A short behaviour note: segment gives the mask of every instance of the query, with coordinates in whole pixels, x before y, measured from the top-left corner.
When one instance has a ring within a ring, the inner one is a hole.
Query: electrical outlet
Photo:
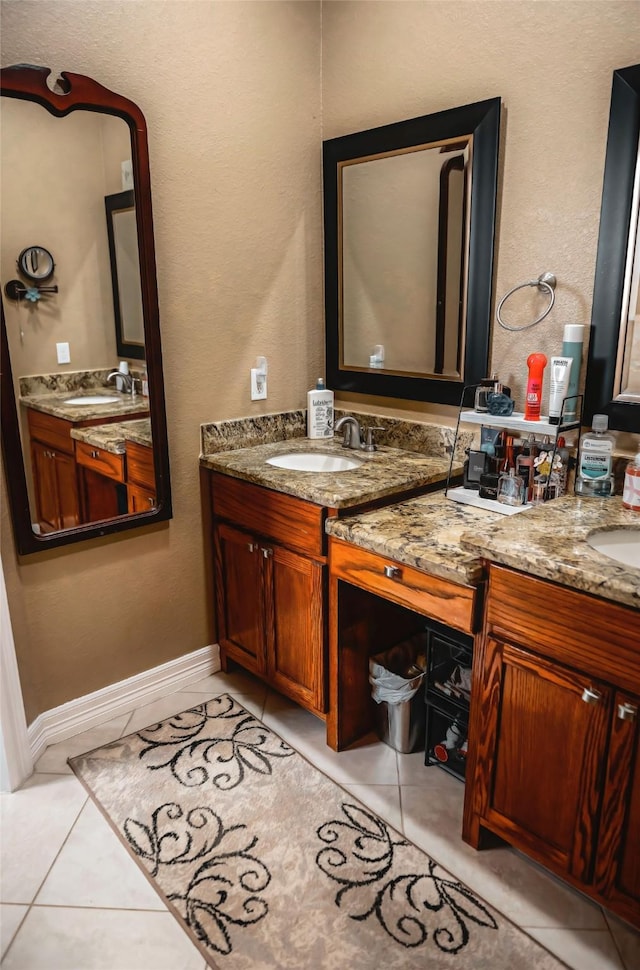
[[[56,343],[57,359],[58,364],[63,364],[70,363],[70,347],[68,342],[60,342]]]
[[[251,368],[251,400],[261,400],[267,398],[267,381],[266,374],[257,368]]]

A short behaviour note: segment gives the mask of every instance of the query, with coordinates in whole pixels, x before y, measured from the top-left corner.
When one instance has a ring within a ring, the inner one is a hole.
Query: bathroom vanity
[[[250,447],[230,448],[229,428],[222,423],[217,446],[210,435],[204,444],[201,460],[203,496],[213,554],[213,582],[222,667],[234,660],[304,707],[325,719],[329,705],[328,676],[328,540],[325,523],[354,511],[364,511],[444,485],[449,466],[449,457],[427,457],[424,453],[383,446],[370,453],[350,451],[341,447],[341,440],[311,441],[304,436],[304,415],[301,411],[277,440],[258,445],[251,443],[269,436],[268,426],[260,429],[253,439],[246,429],[236,429],[235,442]],[[269,465],[270,458],[321,453],[341,460],[346,455],[357,462],[358,468],[337,473],[300,471]]]

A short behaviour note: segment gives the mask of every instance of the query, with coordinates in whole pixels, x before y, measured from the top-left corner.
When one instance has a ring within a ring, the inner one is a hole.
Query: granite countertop
[[[640,569],[623,565],[590,547],[585,539],[594,532],[616,528],[635,529],[640,543],[640,514],[623,509],[620,497],[601,499],[567,495],[520,514],[503,518],[494,515],[492,528],[465,532],[460,538],[463,549],[492,561],[565,586],[640,609]]]
[[[124,454],[126,450],[126,442],[131,441],[144,446],[152,446],[151,424],[148,418],[139,419],[102,425],[96,425],[89,428],[72,428],[70,433],[72,438],[78,440],[114,454]]]
[[[326,440],[313,440],[299,437],[243,448],[201,455],[200,464],[215,471],[284,493],[330,508],[347,508],[368,503],[414,488],[424,487],[446,481],[449,468],[449,458],[431,457],[397,448],[382,446],[372,453],[343,449],[341,438]],[[358,459],[363,464],[355,470],[325,473],[295,471],[268,465],[266,458],[295,452],[316,452]],[[453,471],[459,474],[462,467],[456,466]]]
[[[475,585],[482,577],[483,571],[480,555],[463,549],[460,536],[471,528],[482,536],[490,533],[498,517],[495,513],[460,504],[445,497],[444,492],[437,492],[387,506],[381,509],[349,517],[328,519],[325,525],[327,534],[423,571],[460,584]]]
[[[149,399],[138,394],[133,400],[131,395],[122,394],[110,387],[91,387],[83,390],[65,390],[42,394],[29,394],[20,397],[20,405],[75,423],[103,418],[131,415],[141,415],[149,412]],[[113,403],[97,405],[76,405],[64,403],[71,397],[93,396],[98,394],[113,397]]]

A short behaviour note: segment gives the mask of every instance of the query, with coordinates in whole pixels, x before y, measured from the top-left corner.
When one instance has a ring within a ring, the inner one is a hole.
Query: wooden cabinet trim
[[[124,455],[116,454],[77,440],[76,445],[76,460],[78,464],[109,478],[119,482],[125,482],[125,468]]]
[[[330,537],[329,546],[330,570],[332,578],[345,581],[408,608],[437,620],[452,628],[471,634],[475,632],[478,588],[454,583],[421,571],[376,553],[357,547],[347,541]],[[395,578],[385,575],[385,567],[397,568],[398,572]]]
[[[487,605],[487,623],[489,628],[503,638],[526,644],[535,652],[635,693],[640,693],[640,612],[627,607],[498,566],[490,565]]]
[[[27,412],[28,425],[31,438],[39,441],[46,445],[63,451],[68,454],[73,455],[74,451],[74,442],[70,435],[70,431],[73,426],[71,422],[64,419],[42,413],[29,408]]]
[[[250,483],[217,473],[213,473],[212,493],[214,517],[223,519],[303,554],[314,556],[324,556],[326,547],[324,528],[326,510],[321,506]]]

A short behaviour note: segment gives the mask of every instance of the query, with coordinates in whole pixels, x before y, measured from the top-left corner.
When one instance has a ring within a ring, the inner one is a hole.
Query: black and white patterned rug
[[[189,933],[211,967],[301,970],[364,970],[450,967],[463,970],[556,970],[563,965],[442,868],[308,762],[227,694],[68,762],[158,892]]]

